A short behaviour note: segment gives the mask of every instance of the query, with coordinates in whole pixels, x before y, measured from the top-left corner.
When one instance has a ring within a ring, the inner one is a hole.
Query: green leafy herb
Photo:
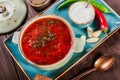
[[[105,13],[113,13],[107,9],[109,8],[107,8],[103,5],[95,1],[93,1],[89,3],[93,4],[92,5],[96,7],[101,11]]]

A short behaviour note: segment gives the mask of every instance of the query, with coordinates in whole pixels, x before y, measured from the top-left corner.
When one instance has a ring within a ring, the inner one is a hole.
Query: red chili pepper
[[[109,28],[106,20],[104,16],[101,11],[94,6],[95,14],[96,12],[96,17],[98,21],[100,26],[100,30],[101,30],[106,33],[108,33]]]

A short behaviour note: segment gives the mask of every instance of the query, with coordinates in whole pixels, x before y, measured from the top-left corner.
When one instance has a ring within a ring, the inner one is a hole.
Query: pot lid
[[[27,9],[25,4],[23,0],[0,0],[0,34],[3,33],[7,33],[17,28],[18,26],[19,28],[19,26],[22,22],[24,19],[26,15]]]

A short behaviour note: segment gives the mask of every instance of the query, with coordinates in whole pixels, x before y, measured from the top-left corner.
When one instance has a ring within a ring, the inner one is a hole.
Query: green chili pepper
[[[109,8],[107,8],[103,5],[95,1],[91,1],[90,3],[94,6],[98,8],[101,12],[108,13],[113,13],[107,9]]]
[[[57,9],[59,10],[64,7],[72,3],[80,1],[86,1],[87,2],[89,0],[67,0],[65,1],[58,6]],[[93,1],[95,0],[90,0]]]
[[[90,3],[94,6],[96,7],[101,11],[105,13],[113,13],[107,9],[109,8],[107,8],[103,5],[99,3],[94,0],[91,0]],[[86,1],[87,2],[89,0],[67,0],[65,1],[58,6],[57,9],[59,10],[64,7],[72,3],[80,1]]]
[[[57,9],[58,10],[59,10],[64,7],[70,4],[78,1],[83,1],[81,0],[67,0],[65,1],[58,6]]]

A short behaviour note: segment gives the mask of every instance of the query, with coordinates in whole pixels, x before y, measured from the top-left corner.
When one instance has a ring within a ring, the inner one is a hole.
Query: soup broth
[[[72,40],[71,32],[67,25],[62,21],[57,19],[51,18],[41,18],[43,19],[39,19],[30,24],[26,30],[24,32],[22,36],[21,43],[22,51],[25,57],[30,60],[30,61],[35,63],[39,65],[48,65],[53,64],[59,61],[65,57],[69,51],[73,43]]]

